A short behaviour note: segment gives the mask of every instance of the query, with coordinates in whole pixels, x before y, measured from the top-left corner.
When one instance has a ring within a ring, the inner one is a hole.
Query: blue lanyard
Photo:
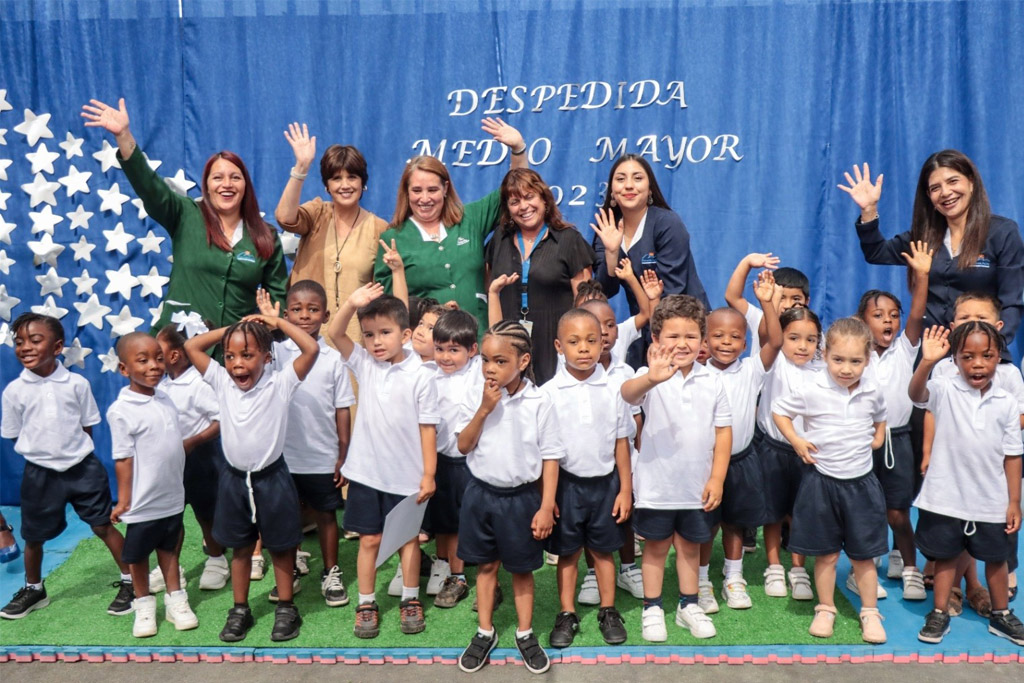
[[[517,232],[516,237],[522,257],[521,284],[521,303],[522,315],[525,316],[528,311],[528,298],[527,289],[531,259],[537,248],[546,235],[548,227],[545,225],[540,232],[528,259],[526,256],[526,250],[524,240],[521,232]]]

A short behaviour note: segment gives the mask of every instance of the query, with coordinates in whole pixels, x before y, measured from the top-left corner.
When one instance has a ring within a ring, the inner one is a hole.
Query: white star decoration
[[[1,215],[0,218],[0,241],[10,245],[12,244],[10,236],[11,232],[17,227],[16,224],[6,222]]]
[[[51,116],[48,112],[37,116],[30,109],[24,109],[24,122],[14,127],[15,132],[25,135],[29,146],[35,146],[41,138],[53,138],[53,135],[47,126]]]
[[[51,206],[47,205],[40,212],[29,212],[29,216],[32,221],[32,226],[31,231],[33,235],[42,232],[53,236],[55,226],[64,220],[62,216],[53,214]]]
[[[157,307],[153,308],[149,308],[149,312],[151,316],[150,327],[155,326],[161,318],[164,304],[162,300]]]
[[[9,324],[5,322],[6,323],[0,323],[0,344],[6,345],[10,347],[14,347],[14,336],[10,328]]]
[[[7,145],[5,137],[8,130],[8,129],[4,128],[0,128],[0,145]]]
[[[30,208],[33,208],[39,204],[44,202],[53,206],[57,203],[54,194],[60,187],[59,183],[45,180],[47,179],[40,173],[36,173],[32,183],[24,184],[20,186],[30,197]]]
[[[107,270],[106,275],[108,279],[108,284],[105,290],[105,294],[118,293],[124,300],[131,300],[131,290],[140,285],[139,279],[131,273],[130,265],[125,263],[117,270]]]
[[[73,305],[79,313],[78,328],[91,324],[97,329],[103,330],[103,317],[110,313],[112,309],[105,305],[101,304],[96,294],[92,294],[86,302],[74,302]]]
[[[15,260],[8,257],[5,250],[0,250],[0,272],[8,276],[10,272],[10,266],[14,265],[17,262]]]
[[[123,336],[135,331],[137,327],[144,322],[142,318],[137,318],[132,316],[129,306],[125,304],[117,316],[109,315],[105,316],[105,320],[111,325],[111,337]]]
[[[45,275],[35,276],[35,278],[41,287],[40,296],[45,296],[54,292],[58,297],[63,297],[62,287],[69,281],[69,278],[63,277],[58,274],[55,268],[51,266]]]
[[[87,269],[83,269],[82,273],[77,277],[72,278],[72,282],[76,285],[76,296],[79,296],[87,294],[92,295],[94,285],[98,283],[98,279],[91,277]]]
[[[186,178],[185,173],[183,169],[179,169],[173,177],[166,177],[165,181],[171,189],[180,195],[187,195],[189,190],[196,186],[196,183],[191,181]]]
[[[11,193],[7,193],[0,190],[0,210],[6,210],[7,206],[7,200],[12,196]]]
[[[111,347],[107,353],[99,355],[98,357],[101,362],[101,373],[113,372],[117,372],[119,368],[119,358],[114,347]]]
[[[77,192],[81,192],[87,194],[91,192],[88,185],[88,181],[93,172],[82,172],[78,171],[74,164],[71,164],[67,175],[58,179],[58,182],[66,188],[67,197],[70,198]]]
[[[143,153],[143,156],[149,166],[151,170],[155,171],[164,163],[160,160],[156,160],[150,159],[146,153]]]
[[[160,244],[166,239],[161,236],[156,236],[152,230],[149,230],[146,236],[138,239],[138,243],[142,246],[142,254],[151,253],[149,252],[160,253],[161,251]]]
[[[83,156],[82,147],[84,140],[83,138],[75,138],[70,132],[66,132],[66,140],[58,145],[65,153],[67,160],[77,156]]]
[[[145,219],[149,216],[142,201],[140,198],[135,198],[130,200],[130,203],[137,208],[138,214],[138,218],[140,221]]]
[[[101,163],[101,172],[105,172],[112,168],[121,169],[120,164],[116,156],[117,152],[117,148],[110,145],[109,141],[103,139],[100,151],[93,153],[92,157]]]
[[[54,173],[53,161],[59,158],[59,153],[49,151],[44,143],[41,143],[35,151],[25,154],[25,158],[31,162],[31,173],[35,173],[44,172],[50,174]]]
[[[107,240],[106,244],[105,251],[117,251],[123,255],[127,255],[127,245],[136,238],[131,233],[125,233],[123,223],[118,222],[113,230],[104,230],[103,234]]]
[[[69,368],[74,365],[84,369],[85,367],[85,358],[94,352],[92,349],[87,347],[83,347],[79,339],[75,338],[70,346],[65,346],[62,354],[64,357],[64,367]]]
[[[8,294],[7,292],[6,285],[0,283],[0,318],[9,321],[11,320],[11,310],[21,302],[21,299]]]
[[[64,245],[54,243],[51,234],[44,233],[39,241],[29,241],[27,244],[34,256],[33,263],[37,266],[44,262],[56,268],[56,259],[65,249]]]
[[[110,210],[119,216],[122,214],[122,205],[130,200],[128,196],[120,192],[119,185],[115,182],[108,190],[98,189],[98,193],[102,199],[100,211]]]
[[[7,89],[0,89],[0,112],[8,111],[13,109],[13,106],[6,99]]]
[[[0,159],[0,180],[8,181],[8,177],[6,169],[14,162],[9,159]]]
[[[89,229],[89,219],[94,215],[93,212],[86,211],[83,206],[80,205],[76,207],[75,211],[65,214],[71,222],[69,229],[74,230],[80,227],[84,229]]]
[[[78,242],[70,244],[70,246],[74,253],[74,261],[78,261],[83,260],[91,262],[91,253],[97,246],[87,241],[86,237],[82,234]]]
[[[68,309],[63,308],[57,305],[52,294],[45,299],[44,305],[31,306],[31,311],[35,313],[61,319],[68,313]]]
[[[169,278],[160,274],[154,265],[147,275],[141,275],[137,278],[142,287],[140,294],[143,298],[151,293],[159,298],[163,298],[163,287],[169,282]]]

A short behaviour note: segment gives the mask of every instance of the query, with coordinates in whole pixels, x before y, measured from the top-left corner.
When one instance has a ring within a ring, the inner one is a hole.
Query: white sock
[[[632,569],[636,568],[635,561],[630,563],[625,563],[621,564],[620,569],[620,573],[624,573]]]
[[[26,587],[31,588],[35,590],[42,591],[43,589],[43,584],[44,583],[41,582],[37,583],[26,583]]]
[[[516,630],[516,639],[520,639],[528,636],[533,633],[532,627],[524,631]]]
[[[483,636],[491,640],[495,636],[495,631],[493,627],[489,630],[485,630],[479,627],[478,628],[478,633]]]
[[[366,594],[358,593],[358,605],[371,604],[375,602],[375,593]]]
[[[131,583],[132,581],[131,575],[122,573],[120,576],[121,577],[121,581],[124,582]]]
[[[419,586],[410,587],[402,586],[402,593],[401,598],[404,602],[404,600],[413,599],[418,599],[419,591]]]
[[[587,572],[587,576],[596,576],[596,570],[593,568],[588,568]]]
[[[699,565],[699,582],[705,582],[709,581],[709,565]]]
[[[735,560],[725,559],[724,564],[724,573],[727,578],[737,575],[742,576],[743,564],[742,558]]]

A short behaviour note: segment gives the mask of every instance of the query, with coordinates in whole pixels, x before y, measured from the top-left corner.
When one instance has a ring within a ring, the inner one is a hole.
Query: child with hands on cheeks
[[[707,328],[703,305],[691,295],[670,295],[661,301],[652,314],[651,326],[654,343],[648,351],[648,368],[641,368],[635,377],[621,384],[622,398],[634,405],[642,405],[646,416],[645,433],[634,469],[634,531],[646,539],[642,570],[644,589],[642,627],[644,640],[659,642],[667,640],[661,594],[666,556],[675,537],[680,595],[675,624],[688,628],[695,638],[710,638],[717,634],[713,622],[698,605],[698,575],[700,544],[711,540],[720,517],[719,511],[732,443],[732,415],[723,379],[696,361]]]

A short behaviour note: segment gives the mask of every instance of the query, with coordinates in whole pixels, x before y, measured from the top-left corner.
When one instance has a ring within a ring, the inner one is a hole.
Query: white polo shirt
[[[566,456],[560,464],[561,468],[579,477],[597,477],[607,475],[614,470],[616,441],[621,438],[630,439],[635,435],[636,426],[629,409],[619,390],[621,383],[610,382],[603,368],[599,363],[592,374],[583,381],[574,378],[565,367],[559,368],[554,377],[540,388],[554,403]]]
[[[712,373],[703,365],[694,363],[688,377],[676,372],[670,379],[655,386],[644,397],[642,405],[646,419],[640,451],[634,468],[633,479],[637,508],[681,510],[703,508],[702,493],[711,475],[717,427],[731,426],[732,416],[727,392],[720,376]],[[637,370],[637,378],[647,373],[648,367]]]
[[[760,324],[764,317],[763,310],[758,305],[748,302],[747,310],[744,316],[747,323],[750,340],[750,344],[748,348],[749,355],[753,356],[758,354],[763,345],[759,332]]]
[[[77,464],[93,451],[93,440],[82,428],[98,424],[102,419],[87,380],[71,372],[59,363],[54,371],[45,379],[25,368],[5,389],[2,395],[2,416],[0,420],[0,436],[17,440],[13,449],[33,464],[57,471],[65,471]]]
[[[811,360],[803,366],[796,366],[780,352],[775,361],[764,382],[757,410],[756,423],[765,434],[778,441],[786,442],[785,438],[777,428],[771,415],[773,401],[780,396],[784,396],[814,380],[817,372],[824,372],[825,364],[819,360]],[[798,434],[802,435],[804,430],[802,418],[794,419],[794,426]]]
[[[220,421],[218,400],[211,386],[203,381],[202,377],[193,365],[176,378],[165,377],[157,387],[169,396],[178,409],[178,422],[184,438],[190,438],[205,430],[215,421]]]
[[[909,422],[913,406],[908,393],[909,383],[914,371],[914,364],[921,344],[913,345],[907,338],[904,330],[881,356],[873,349],[863,377],[872,381],[880,388],[885,398],[888,418],[887,427],[894,428],[906,426]]]
[[[1004,390],[1017,400],[1020,414],[1024,414],[1024,379],[1016,366],[1011,363],[1001,363],[996,366],[996,371],[992,381],[993,388],[999,388]],[[930,376],[931,379],[944,378],[951,378],[961,374],[952,356],[945,358],[935,365]],[[926,404],[916,404],[924,409]]]
[[[928,382],[929,399],[926,407],[935,417],[935,433],[929,467],[914,507],[963,520],[1004,524],[1009,497],[1003,459],[1008,456],[1020,456],[1023,451],[1019,426],[1020,409],[1015,398],[1004,389],[993,385],[984,395],[969,386],[958,373],[952,377],[931,378]]]
[[[457,434],[454,428],[460,412],[461,404],[470,397],[479,397],[483,384],[483,376],[480,356],[475,356],[470,358],[466,365],[450,374],[438,368],[435,375],[435,385],[438,397],[439,412],[440,420],[437,427],[437,452],[452,458],[464,458],[457,446]]]
[[[606,376],[610,384],[615,392],[620,392],[622,384],[626,381],[635,377],[636,371],[630,366],[621,360],[617,361],[612,357],[609,366],[605,370]],[[632,416],[642,415],[642,408],[638,405],[634,406],[627,403],[626,404]]]
[[[623,363],[627,352],[630,345],[641,337],[641,331],[636,328],[636,317],[632,316],[625,321],[617,325],[618,332],[616,341],[613,345],[609,352],[610,358],[612,364]],[[560,368],[565,365],[564,355],[560,353],[557,356],[557,366]]]
[[[355,405],[355,398],[347,370],[339,352],[326,344],[322,336],[318,339],[320,353],[313,367],[297,390],[288,405],[288,420],[283,452],[290,472],[296,474],[333,474],[339,454],[339,440],[335,410]],[[290,339],[274,344],[272,366],[277,373],[291,365],[301,352],[297,344]]]
[[[869,473],[873,469],[872,444],[874,436],[874,423],[886,421],[886,406],[884,397],[878,385],[864,377],[853,391],[839,386],[826,370],[816,374],[813,380],[774,400],[772,407],[773,413],[794,419],[801,416],[804,427],[803,437],[812,443],[818,450],[810,455],[816,460],[815,468],[824,475],[839,479],[853,479]]]
[[[236,469],[247,472],[261,471],[273,463],[282,455],[288,418],[288,406],[301,382],[290,364],[282,372],[275,372],[268,366],[255,386],[247,391],[242,391],[218,362],[211,361],[203,378],[213,389],[218,399],[221,418],[221,436],[223,451],[227,462]]]
[[[133,459],[131,498],[131,508],[121,516],[122,521],[131,524],[156,520],[180,513],[184,509],[185,499],[183,476],[186,456],[183,447],[183,436],[177,419],[178,409],[169,396],[158,388],[152,397],[124,387],[106,413],[110,429],[112,446],[111,455],[114,460]]]
[[[722,371],[709,361],[706,366],[711,373],[720,376],[727,393],[732,414],[732,455],[738,454],[750,445],[754,435],[755,417],[758,396],[763,386],[768,373],[764,367],[759,348],[757,353],[753,353],[748,357],[734,361]]]
[[[437,425],[439,421],[437,394],[432,371],[424,366],[415,352],[406,351],[404,360],[396,364],[376,360],[361,346],[355,345],[346,363],[353,373],[359,386],[360,399],[348,455],[341,471],[344,477],[379,491],[405,496],[418,492],[423,473],[423,454],[419,425]]]
[[[486,417],[478,443],[467,455],[467,466],[474,477],[495,487],[512,488],[541,479],[544,460],[562,460],[566,454],[561,438],[556,410],[552,399],[532,383],[524,378],[524,387],[511,397],[502,389],[502,396],[492,412]],[[469,424],[480,405],[483,389],[481,384],[480,394],[468,396],[461,406],[459,419],[456,424],[456,433],[460,433]]]

